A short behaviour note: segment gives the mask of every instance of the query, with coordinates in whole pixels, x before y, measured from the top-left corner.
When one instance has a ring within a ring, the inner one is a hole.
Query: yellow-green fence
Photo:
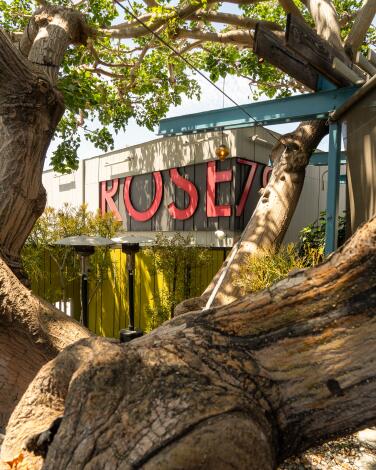
[[[120,329],[126,328],[129,323],[128,294],[128,276],[126,266],[126,255],[119,249],[112,249],[110,253],[112,264],[104,281],[100,282],[92,282],[89,275],[89,329],[99,335],[118,338]],[[135,282],[134,290],[135,306],[135,328],[145,331],[148,325],[148,313],[154,308],[154,300],[156,293],[171,288],[166,281],[163,274],[155,272],[153,258],[145,250],[141,250],[136,255]],[[210,249],[209,254],[209,261],[203,266],[191,266],[189,297],[199,296],[212,279],[222,264],[227,254],[224,249]],[[47,276],[37,282],[32,280],[32,288],[35,293],[40,296],[56,302],[62,299],[54,296],[54,292],[58,291],[59,281],[58,271],[52,259],[46,254],[44,263]],[[79,320],[81,311],[80,302],[80,279],[75,279],[66,288],[66,298],[71,300],[72,316]]]

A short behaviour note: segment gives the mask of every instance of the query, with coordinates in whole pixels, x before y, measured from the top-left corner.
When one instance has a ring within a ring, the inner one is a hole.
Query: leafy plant
[[[287,276],[292,270],[305,268],[319,264],[323,259],[324,255],[326,220],[326,213],[324,210],[320,215],[319,219],[301,230],[298,243],[280,247],[279,249],[273,249],[260,251],[247,257],[246,262],[240,267],[239,276],[233,281],[244,293],[248,293],[260,290],[268,287]],[[346,216],[341,214],[338,219],[338,245],[340,246],[345,240]]]
[[[321,251],[321,255],[323,258],[324,252],[326,225],[326,211],[321,211],[318,219],[301,230],[299,237],[299,252],[301,256],[304,256],[312,249]],[[346,216],[341,214],[338,218],[338,247],[344,243],[346,234]]]
[[[235,285],[239,287],[244,294],[254,292],[268,287],[287,276],[292,270],[301,269],[318,264],[321,259],[321,255],[320,250],[312,249],[307,252],[305,256],[300,256],[296,244],[290,244],[277,249],[261,250],[254,254],[249,255],[240,269],[237,278],[233,281]]]
[[[153,299],[153,306],[147,308],[148,324],[147,328],[149,331],[155,328],[165,321],[171,318],[177,304],[186,299],[200,294],[194,290],[192,283],[192,271],[201,267],[208,263],[210,254],[208,249],[192,245],[192,237],[189,235],[185,236],[180,233],[176,233],[173,237],[168,237],[162,234],[156,236],[156,245],[147,249],[147,255],[152,257],[154,267],[152,274],[161,274],[167,284],[168,288],[157,289]]]
[[[87,209],[86,204],[76,208],[66,204],[59,211],[48,207],[36,223],[24,246],[21,256],[24,269],[29,279],[34,282],[48,281],[53,270],[45,268],[46,256],[55,266],[58,276],[57,282],[51,283],[47,282],[44,284],[52,286],[44,293],[46,300],[53,302],[59,300],[66,301],[67,286],[80,276],[80,267],[77,257],[72,248],[55,245],[55,242],[62,238],[77,235],[85,235],[100,236],[112,238],[122,225],[109,212],[102,216],[99,211],[95,214]],[[90,258],[91,273],[90,278],[95,281],[97,286],[106,279],[108,272],[112,267],[112,263],[108,253],[108,249],[98,248]]]

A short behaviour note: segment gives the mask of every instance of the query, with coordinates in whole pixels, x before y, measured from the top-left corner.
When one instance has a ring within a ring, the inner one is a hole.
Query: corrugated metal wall
[[[128,298],[128,276],[126,268],[126,255],[119,249],[112,249],[110,253],[112,261],[112,268],[108,272],[107,279],[100,283],[90,282],[90,272],[89,276],[89,329],[98,335],[119,338],[119,330],[128,326],[129,321]],[[154,297],[156,292],[161,292],[165,289],[171,289],[161,273],[156,273],[153,264],[153,259],[145,250],[141,250],[136,256],[135,283],[135,328],[145,331],[148,324],[148,311],[154,307]],[[210,282],[222,264],[227,253],[224,249],[209,249],[210,261],[203,266],[192,266],[190,278],[189,297],[199,296]],[[31,280],[33,292],[49,301],[56,302],[61,300],[56,294],[59,283],[58,271],[50,257],[46,253],[45,260],[45,272],[49,273],[44,279],[38,282]],[[71,299],[73,316],[78,320],[80,316],[80,280],[78,279],[69,284],[66,289],[66,298]]]

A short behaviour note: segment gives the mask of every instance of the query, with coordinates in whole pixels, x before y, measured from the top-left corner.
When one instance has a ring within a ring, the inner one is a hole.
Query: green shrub
[[[254,254],[249,255],[241,267],[238,275],[234,282],[236,286],[240,287],[243,294],[249,293],[264,289],[287,276],[292,270],[301,269],[318,264],[321,259],[321,250],[312,248],[306,252],[305,256],[300,256],[297,245],[290,244],[277,249],[261,250]]]
[[[202,292],[196,292],[193,287],[192,278],[193,271],[202,267],[207,264],[210,258],[210,254],[208,249],[192,245],[192,238],[189,234],[185,236],[180,233],[176,233],[173,237],[168,237],[162,234],[157,235],[154,246],[147,249],[146,254],[152,257],[154,267],[151,274],[162,274],[168,287],[163,289],[157,290],[153,298],[152,306],[147,306],[146,313],[148,318],[147,331],[150,331],[172,317],[174,311],[177,304],[186,299],[199,295]]]
[[[238,277],[233,282],[240,288],[243,293],[248,293],[257,291],[268,287],[287,276],[292,271],[296,269],[302,269],[319,264],[324,258],[325,235],[326,225],[326,212],[321,212],[319,219],[301,230],[298,243],[283,246],[277,250],[275,249],[260,251],[247,257],[245,263],[241,266]],[[338,217],[338,244],[339,246],[345,241],[345,231],[346,217],[343,215]]]
[[[326,220],[326,210],[320,213],[319,219],[305,227],[301,231],[299,235],[299,254],[304,257],[310,249],[321,250],[323,259],[325,242]],[[342,215],[338,217],[338,246],[341,246],[345,242],[346,220],[346,215]]]

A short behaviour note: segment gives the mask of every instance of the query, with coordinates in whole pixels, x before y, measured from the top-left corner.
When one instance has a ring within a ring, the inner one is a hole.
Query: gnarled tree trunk
[[[24,465],[52,470],[123,468],[164,469],[273,469],[281,460],[326,439],[353,431],[376,422],[375,350],[372,346],[376,332],[376,218],[359,230],[354,238],[320,266],[297,272],[265,291],[245,297],[227,306],[179,316],[148,335],[126,345],[104,339],[85,339],[67,348],[43,368],[28,389],[10,419],[1,455],[2,461],[11,461],[22,454]]]
[[[29,384],[43,365],[54,357],[67,346],[80,339],[89,336],[89,332],[81,326],[43,300],[36,297],[20,283],[4,262],[0,260],[0,400],[0,433],[4,432],[8,420],[14,408]]]
[[[17,50],[4,33],[0,29],[0,132],[1,154],[0,177],[0,256],[16,274],[20,277],[20,253],[25,241],[37,219],[43,212],[46,201],[46,195],[42,183],[42,173],[46,153],[58,123],[64,111],[62,97],[55,87],[58,71],[68,45],[72,43],[82,43],[86,41],[87,31],[84,20],[79,13],[72,10],[56,7],[43,7],[32,17]]]
[[[42,185],[42,174],[45,154],[64,109],[62,99],[55,87],[57,72],[66,49],[70,43],[83,40],[82,20],[79,13],[64,9],[43,7],[30,22],[17,50],[0,29],[0,228],[0,423],[0,432],[3,431],[11,413],[30,382],[43,365],[69,344],[89,335],[88,331],[40,299],[34,296],[18,282],[7,265],[21,278],[20,251],[35,222],[44,210],[46,199],[45,191]]]

